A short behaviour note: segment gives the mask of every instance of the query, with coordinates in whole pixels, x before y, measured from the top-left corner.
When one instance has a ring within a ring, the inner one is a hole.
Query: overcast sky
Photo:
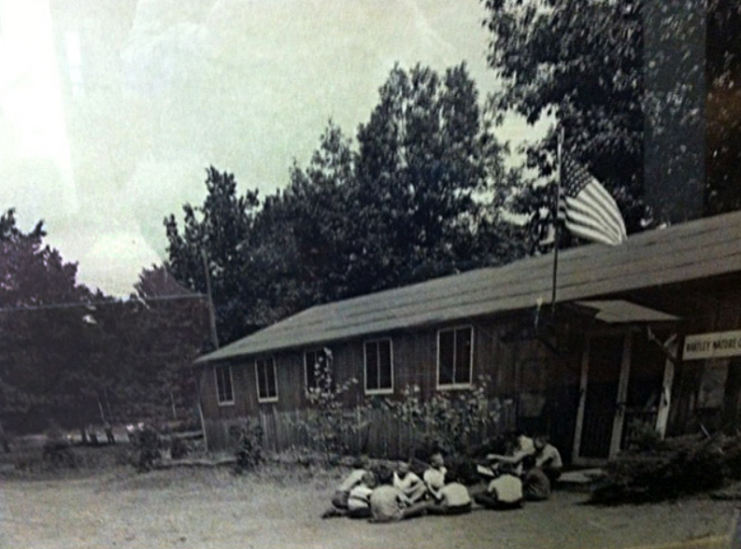
[[[142,267],[162,261],[165,245],[162,217],[180,211],[183,202],[203,202],[205,169],[209,164],[235,173],[241,189],[259,187],[262,196],[286,185],[293,158],[305,165],[330,117],[351,137],[377,102],[378,90],[396,61],[406,68],[419,62],[440,71],[465,59],[483,97],[497,86],[492,70],[486,68],[487,35],[481,24],[485,12],[476,0],[0,0],[0,209],[15,207],[24,230],[43,217],[48,228],[48,242],[59,249],[67,260],[79,262],[79,281],[114,295],[128,295]],[[534,132],[518,120],[509,120],[500,135],[518,141]]]

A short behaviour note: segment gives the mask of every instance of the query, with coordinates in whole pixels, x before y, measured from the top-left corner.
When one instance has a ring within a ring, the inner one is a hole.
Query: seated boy
[[[369,472],[369,461],[367,456],[361,456],[355,460],[352,471],[345,479],[336,490],[331,500],[332,506],[322,515],[324,519],[331,516],[341,516],[343,513],[337,513],[336,510],[346,511],[348,507],[348,503],[349,495],[352,489],[362,482],[364,475]]]
[[[477,503],[487,508],[499,510],[518,509],[523,507],[523,495],[522,482],[519,477],[514,474],[514,465],[507,463],[502,463],[500,467],[500,475],[489,483],[487,490],[483,493],[475,495],[474,499]]]
[[[463,514],[471,511],[472,502],[467,488],[451,475],[448,475],[446,484],[439,489],[439,498],[430,504],[427,511],[432,514],[451,515]]]
[[[522,479],[523,487],[523,492],[525,500],[530,501],[541,501],[549,499],[551,491],[551,486],[550,481],[541,469],[536,466],[536,461],[534,456],[526,456],[523,460],[523,467],[524,471]]]
[[[444,459],[441,453],[437,452],[430,457],[430,465],[423,475],[423,477],[427,490],[434,500],[439,501],[441,498],[440,491],[446,483],[445,478],[447,473],[447,469],[444,465]]]
[[[379,486],[374,489],[370,497],[371,522],[381,523],[386,522],[391,522],[420,516],[425,514],[428,506],[428,502],[411,503],[409,499],[397,488],[393,486],[393,473],[388,467],[383,467],[378,472],[378,478]]]
[[[427,492],[427,488],[422,480],[418,475],[411,471],[409,463],[401,461],[397,465],[397,471],[394,472],[393,485],[403,493],[413,503],[423,499]]]
[[[563,462],[560,453],[557,448],[550,444],[545,436],[537,436],[534,441],[536,466],[540,468],[550,480],[551,486],[554,485],[560,476],[563,468]]]

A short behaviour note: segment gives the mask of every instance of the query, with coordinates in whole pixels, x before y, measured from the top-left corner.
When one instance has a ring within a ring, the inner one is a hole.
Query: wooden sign
[[[683,360],[695,360],[713,358],[720,358],[737,356],[741,356],[741,330],[734,331],[717,332],[701,334],[697,334],[686,336],[684,343],[683,354]]]

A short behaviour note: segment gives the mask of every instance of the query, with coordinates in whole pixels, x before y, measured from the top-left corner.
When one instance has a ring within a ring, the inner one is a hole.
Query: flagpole
[[[559,209],[561,197],[562,176],[563,172],[562,167],[562,153],[564,137],[564,129],[561,125],[558,130],[557,141],[557,169],[556,182],[557,184],[554,218],[554,257],[552,279],[551,316],[555,316],[556,305],[557,283],[558,255],[560,234],[559,225]]]

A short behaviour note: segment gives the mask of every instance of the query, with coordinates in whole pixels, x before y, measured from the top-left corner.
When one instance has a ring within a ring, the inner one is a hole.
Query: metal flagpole
[[[554,256],[552,280],[551,313],[552,319],[555,315],[557,288],[557,277],[558,259],[559,239],[560,235],[559,224],[559,209],[561,198],[562,179],[563,175],[562,162],[564,134],[564,129],[561,125],[558,130],[557,143],[557,172],[556,181],[557,185],[554,218]]]

